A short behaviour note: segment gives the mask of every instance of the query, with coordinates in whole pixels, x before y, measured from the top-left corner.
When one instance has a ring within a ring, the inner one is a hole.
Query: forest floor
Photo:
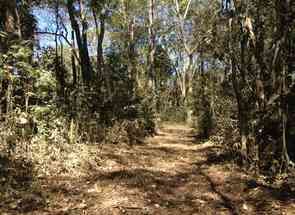
[[[123,145],[104,145],[99,154],[99,167],[89,168],[87,175],[79,176],[49,176],[38,179],[39,192],[38,190],[25,200],[20,200],[19,204],[12,208],[5,210],[0,208],[0,214],[76,215],[83,214],[89,215],[128,214],[132,215],[147,214],[163,215],[176,214],[221,214],[295,214],[295,196],[290,193],[286,193],[281,190],[268,187],[258,183],[253,183],[253,178],[234,164],[231,157],[223,153],[219,146],[208,142],[198,143],[192,134],[192,129],[183,125],[165,125],[156,136],[147,139],[145,144],[133,146]],[[46,199],[44,204],[37,200],[39,195]]]

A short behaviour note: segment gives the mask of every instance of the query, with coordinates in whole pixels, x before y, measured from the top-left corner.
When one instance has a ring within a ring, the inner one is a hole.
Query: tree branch
[[[71,48],[73,51],[75,57],[78,62],[81,63],[80,59],[77,54],[72,44],[68,39],[66,36],[61,33],[50,32],[42,31],[38,31],[34,33],[39,34],[43,35],[41,34],[56,36],[62,37],[65,41]]]

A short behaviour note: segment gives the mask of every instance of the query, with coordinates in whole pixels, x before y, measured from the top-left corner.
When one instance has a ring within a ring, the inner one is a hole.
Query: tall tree
[[[107,15],[107,11],[105,7],[106,3],[105,1],[97,2],[99,1],[92,0],[91,4],[93,17],[94,19],[95,25],[95,29],[97,41],[97,49],[96,53],[97,61],[97,72],[99,73],[100,77],[104,72],[103,73],[104,67],[103,47],[103,42],[105,35],[105,24]]]
[[[72,29],[75,31],[77,46],[78,44],[79,53],[82,64],[81,65],[82,74],[83,80],[87,83],[91,82],[92,78],[94,77],[94,73],[92,65],[90,59],[89,53],[87,36],[88,24],[86,12],[84,6],[84,2],[83,0],[79,0],[78,3],[78,10],[74,5],[75,0],[68,0],[67,3],[67,7],[70,19]],[[78,24],[81,23],[81,26]]]
[[[151,78],[151,85],[155,93],[157,89],[156,83],[157,84],[156,76],[155,71],[155,66],[154,64],[155,60],[156,42],[155,28],[154,24],[155,18],[155,0],[149,0],[149,25],[148,29],[149,33],[149,45],[148,64],[148,68],[149,74]]]
[[[0,0],[0,15],[1,17],[0,24],[2,27],[4,32],[7,33],[7,37],[3,39],[3,37],[1,42],[0,49],[3,52],[7,51],[9,40],[13,40],[21,37],[21,25],[19,17],[19,13],[16,0],[8,1],[4,0]]]

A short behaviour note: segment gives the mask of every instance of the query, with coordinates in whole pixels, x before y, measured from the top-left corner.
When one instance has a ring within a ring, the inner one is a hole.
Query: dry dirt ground
[[[178,125],[165,125],[155,137],[147,139],[145,144],[131,147],[126,145],[114,145],[104,146],[101,151],[101,157],[98,162],[100,166],[89,170],[89,175],[81,177],[69,177],[50,176],[39,180],[39,191],[46,200],[40,206],[36,197],[37,192],[14,210],[3,210],[2,214],[73,215],[87,214],[91,215],[126,214],[134,215],[147,214],[159,215],[180,214],[184,215],[195,214],[226,214],[295,214],[295,198],[293,194],[270,188],[255,182],[250,175],[242,171],[231,162],[231,158],[222,153],[219,147],[210,143],[199,143],[194,139],[191,129],[186,126]]]

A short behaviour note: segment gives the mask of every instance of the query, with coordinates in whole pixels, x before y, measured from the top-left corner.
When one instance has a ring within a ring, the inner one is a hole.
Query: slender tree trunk
[[[71,31],[72,45],[72,53],[71,58],[72,68],[73,84],[72,82],[73,87],[76,87],[77,83],[77,72],[76,68],[75,55],[75,35],[74,31]]]
[[[288,170],[288,167],[290,160],[287,147],[287,128],[286,128],[288,116],[288,105],[286,99],[287,93],[286,74],[287,67],[286,62],[285,62],[283,66],[282,77],[282,88],[281,97],[282,106],[281,104],[282,123],[282,163],[285,171]]]
[[[130,17],[128,21],[128,35],[129,39],[128,40],[128,72],[130,80],[130,87],[131,95],[134,96],[135,96],[135,91],[138,85],[137,79],[136,60],[135,48],[134,33],[135,17]]]
[[[103,52],[103,43],[105,35],[105,14],[100,14],[98,19],[98,15],[94,7],[92,11],[92,12],[95,23],[95,27],[97,40],[96,57],[97,74],[101,81],[102,79],[104,83],[106,88],[107,94],[107,100],[112,100],[111,80],[111,77],[109,73],[105,68]]]
[[[104,69],[104,65],[103,48],[103,43],[105,35],[105,19],[104,15],[101,15],[100,18],[100,33],[98,38],[97,47],[98,64],[103,71]]]
[[[156,86],[157,84],[155,68],[155,57],[156,47],[155,32],[154,25],[155,7],[155,0],[149,0],[149,30],[148,28],[149,34],[149,48],[148,67],[149,75],[151,78],[151,85],[154,92],[156,92]]]
[[[98,17],[95,8],[93,8],[92,12],[95,24],[96,35],[97,39],[97,71],[99,76],[102,76],[104,68],[103,49],[103,42],[105,34],[105,18],[103,14],[102,13],[99,17],[99,22],[101,23],[98,23]]]
[[[12,95],[13,91],[13,87],[12,82],[13,81],[9,80],[7,82],[7,89],[5,90],[6,94],[6,114],[7,114],[11,113],[9,112],[12,111],[13,107],[13,102],[12,98],[14,97]],[[6,118],[6,122],[7,120],[9,118]]]
[[[56,81],[57,87],[56,85],[57,94],[59,99],[61,98],[61,94],[60,77],[60,67],[58,47],[58,34],[57,36],[59,29],[59,1],[57,0],[55,2],[55,23],[56,27],[55,34],[55,72],[57,83]]]
[[[232,76],[232,82],[236,100],[238,108],[238,125],[241,139],[240,142],[241,146],[240,150],[243,164],[248,164],[248,152],[249,130],[249,121],[248,117],[249,115],[249,111],[247,97],[243,95],[243,91],[246,85],[246,66],[245,62],[246,54],[246,40],[244,36],[244,29],[242,24],[242,20],[239,16],[236,21],[237,21],[240,29],[239,33],[240,35],[240,42],[239,40],[240,52],[239,61],[237,60],[235,55],[236,51],[235,49],[233,36],[234,32],[233,33],[232,19],[229,23],[229,39],[228,44],[230,51],[231,68]],[[239,1],[234,1],[235,8],[236,8],[238,13],[240,13],[240,6]],[[237,62],[239,62],[240,66],[238,69]],[[238,72],[239,69],[239,74]]]
[[[135,73],[135,52],[134,35],[134,29],[135,21],[134,23],[135,17],[131,17],[128,24],[128,38],[129,36],[128,45],[128,51],[129,65],[128,69],[129,71],[129,75],[130,77],[134,82],[136,74]]]
[[[244,101],[243,95],[242,94],[241,81],[239,81],[236,72],[236,68],[235,61],[236,60],[232,59],[232,81],[236,99],[237,100],[238,110],[238,123],[241,139],[240,144],[241,142],[241,149],[242,161],[243,163],[247,161],[248,157],[247,151],[248,138],[249,134],[248,119],[247,114],[249,114],[247,110],[247,106]]]
[[[81,19],[80,20],[82,24],[82,33],[81,33],[79,25],[75,15],[76,13],[76,9],[75,9],[73,0],[68,0],[67,3],[67,7],[69,15],[72,28],[75,32],[77,44],[78,46],[81,63],[82,77],[84,82],[87,84],[92,80],[93,74],[93,70],[90,59],[89,54],[87,40],[87,23],[86,18],[83,13],[83,5],[81,1],[79,1],[80,5],[80,15]]]
[[[156,36],[154,24],[155,18],[155,6],[156,8],[155,0],[149,0],[149,25],[148,29],[149,35],[149,45],[148,64],[148,75],[150,78],[149,82],[149,86],[152,89],[154,97],[154,107],[156,112],[159,112],[160,106],[158,92],[158,83],[156,70],[155,65],[156,44]]]
[[[191,95],[192,95],[192,82],[193,74],[192,70],[193,64],[193,55],[191,54],[189,54],[189,60],[188,67],[185,73],[185,92],[186,92],[184,96],[184,104],[186,111],[187,122],[190,123],[191,123],[192,119],[191,120],[192,114],[192,110],[189,104],[189,100]],[[204,65],[202,65],[202,69],[204,70]],[[203,60],[201,64],[204,64]]]
[[[127,41],[125,45],[127,50],[126,53],[128,61],[127,62],[127,67],[128,72],[129,82],[128,90],[131,97],[135,96],[136,89],[139,83],[138,82],[137,72],[136,68],[135,37],[135,16],[129,11],[133,8],[130,8],[130,1],[126,0],[122,0],[122,7],[123,11],[124,23],[127,28],[126,37]]]

